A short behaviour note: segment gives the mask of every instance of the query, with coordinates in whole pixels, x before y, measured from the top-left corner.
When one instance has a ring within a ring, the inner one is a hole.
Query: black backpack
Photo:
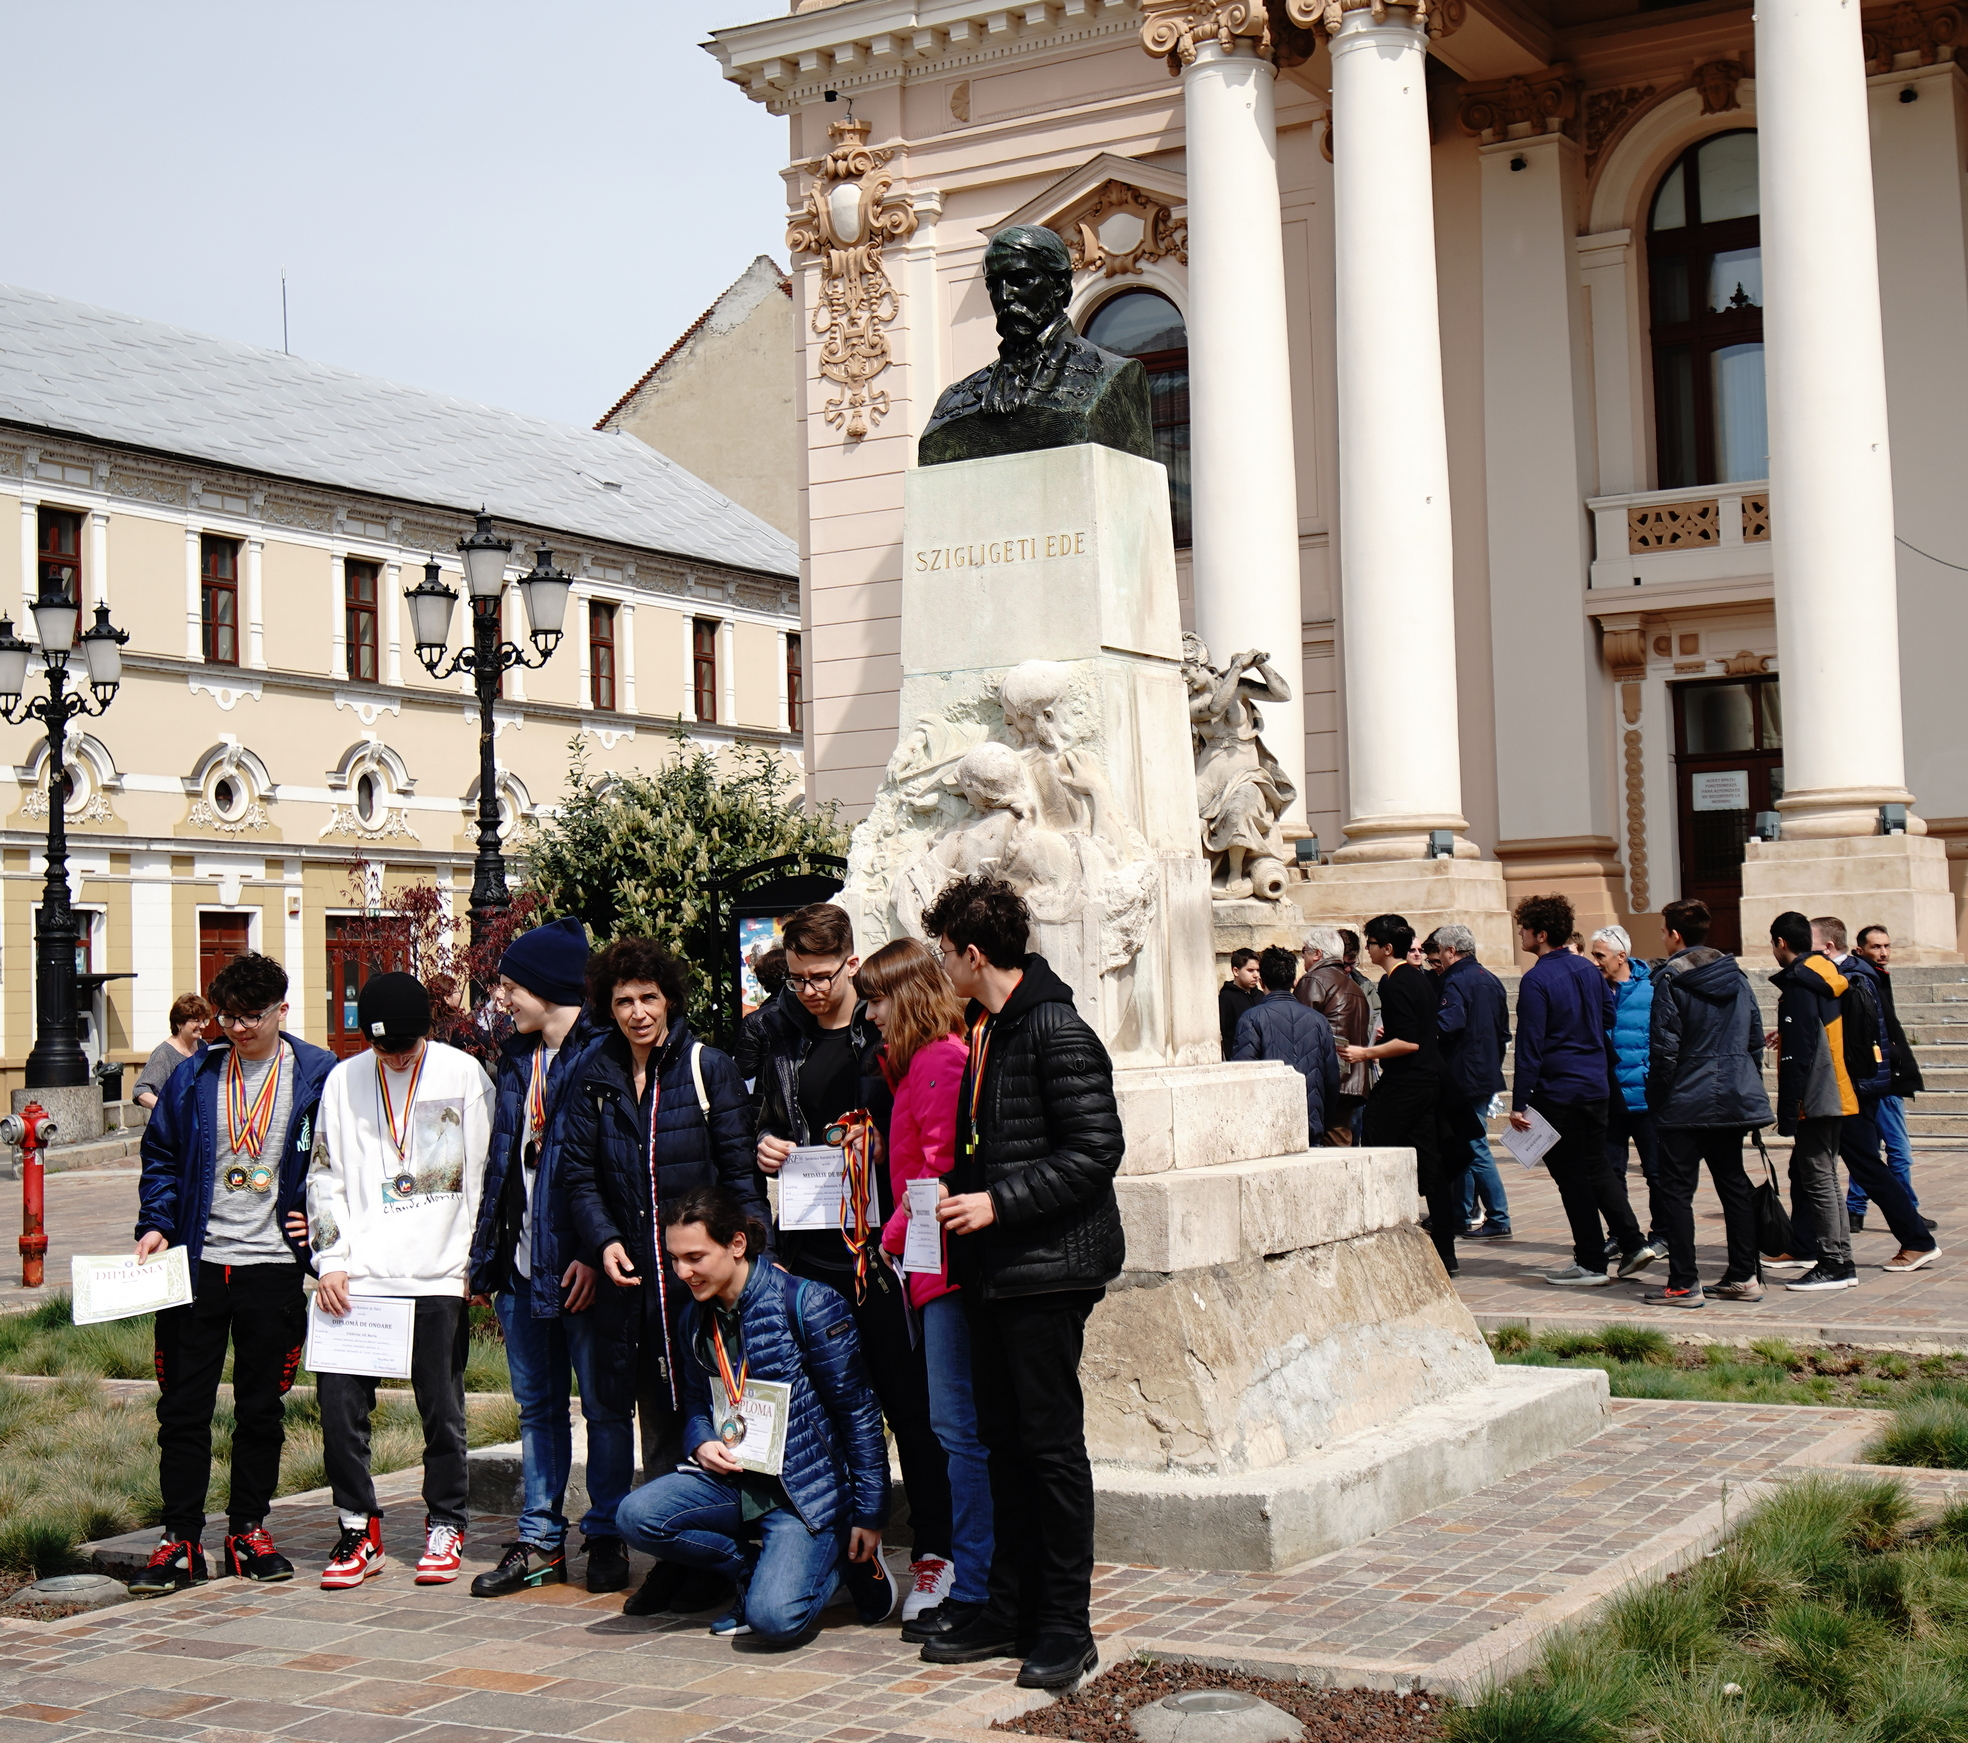
[[[1848,1077],[1856,1090],[1866,1093],[1881,1093],[1890,1076],[1885,1033],[1875,992],[1863,975],[1853,974],[1838,1002],[1842,1023],[1843,1058]]]

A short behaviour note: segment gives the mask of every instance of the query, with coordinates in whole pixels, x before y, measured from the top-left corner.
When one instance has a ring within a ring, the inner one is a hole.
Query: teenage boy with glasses
[[[155,1334],[163,1538],[129,1589],[134,1597],[150,1597],[181,1589],[208,1578],[202,1540],[212,1449],[212,1416],[229,1342],[234,1358],[234,1414],[224,1571],[249,1580],[285,1581],[294,1573],[263,1526],[277,1486],[284,1435],[284,1400],[301,1358],[305,1329],[305,1231],[287,1225],[305,1202],[308,1161],[322,1087],[337,1061],[328,1051],[285,1033],[287,976],[277,962],[251,953],[220,969],[208,990],[222,1033],[220,1043],[186,1060],[165,1083],[142,1138],[136,1254],[141,1260],[174,1245],[186,1247],[195,1298],[156,1315]]]

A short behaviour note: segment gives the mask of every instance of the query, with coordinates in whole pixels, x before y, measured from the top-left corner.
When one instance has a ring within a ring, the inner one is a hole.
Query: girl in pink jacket
[[[908,1181],[943,1176],[952,1168],[959,1093],[967,1060],[960,1002],[934,952],[916,940],[904,937],[879,949],[862,964],[855,978],[856,991],[867,1001],[866,1014],[884,1036],[882,1066],[894,1098],[887,1148],[895,1211],[883,1230],[882,1247],[899,1259],[905,1248]],[[932,1426],[947,1455],[953,1512],[952,1576],[948,1596],[904,1627],[903,1638],[922,1642],[965,1623],[985,1608],[994,1539],[987,1458],[978,1434],[972,1393],[969,1336],[958,1292],[949,1280],[947,1250],[940,1273],[909,1273],[907,1285],[922,1322]]]

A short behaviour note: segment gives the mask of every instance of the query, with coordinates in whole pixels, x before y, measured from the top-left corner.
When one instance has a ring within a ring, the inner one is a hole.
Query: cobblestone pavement
[[[1924,1214],[1935,1219],[1942,1256],[1921,1272],[1890,1275],[1879,1269],[1899,1248],[1875,1209],[1866,1230],[1852,1237],[1860,1287],[1828,1294],[1789,1292],[1779,1276],[1766,1277],[1766,1298],[1755,1306],[1714,1302],[1699,1310],[1641,1306],[1640,1294],[1665,1282],[1665,1263],[1656,1263],[1634,1280],[1590,1290],[1556,1288],[1542,1281],[1545,1274],[1571,1262],[1571,1241],[1556,1189],[1543,1169],[1526,1173],[1493,1141],[1503,1169],[1514,1237],[1507,1242],[1461,1241],[1457,1291],[1486,1330],[1508,1321],[1528,1321],[1534,1329],[1590,1327],[1611,1320],[1659,1325],[1678,1338],[1724,1342],[1774,1335],[1810,1342],[1841,1342],[1924,1350],[1968,1350],[1968,1151],[1917,1151],[1913,1176]],[[1705,1282],[1720,1280],[1726,1260],[1720,1205],[1704,1172],[1695,1204],[1699,1267]],[[1645,1226],[1645,1184],[1632,1164],[1628,1182],[1630,1197]],[[1785,1154],[1776,1157],[1779,1180],[1788,1201]],[[1762,1176],[1753,1148],[1748,1152],[1753,1180]]]
[[[45,1176],[44,1219],[49,1241],[45,1267],[46,1285],[37,1291],[22,1288],[15,1244],[19,1229],[20,1184],[9,1168],[0,1167],[0,1309],[28,1307],[69,1286],[71,1256],[77,1253],[101,1254],[127,1251],[133,1246],[139,1172],[135,1167],[54,1173]]]
[[[418,1589],[401,1560],[359,1592],[322,1593],[313,1581],[334,1530],[327,1508],[280,1504],[271,1524],[302,1578],[269,1588],[218,1580],[194,1592],[54,1623],[0,1625],[0,1743],[120,1736],[226,1743],[277,1737],[333,1743],[499,1743],[529,1737],[733,1743],[773,1737],[867,1743],[916,1738],[982,1743],[990,1720],[1038,1703],[1015,1690],[1009,1661],[942,1671],[922,1666],[889,1626],[863,1630],[836,1611],[818,1641],[798,1653],[768,1656],[709,1639],[699,1620],[623,1618],[619,1599],[567,1587],[494,1602],[471,1600],[464,1585]],[[1110,1657],[1149,1647],[1321,1681],[1453,1688],[1527,1660],[1540,1635],[1635,1576],[1660,1575],[1711,1542],[1727,1506],[1738,1513],[1787,1462],[1854,1457],[1863,1411],[1615,1401],[1611,1427],[1590,1442],[1478,1494],[1282,1576],[1104,1566],[1096,1571],[1095,1624]],[[415,1472],[384,1480],[392,1554],[412,1549]],[[491,1563],[510,1520],[480,1519],[472,1530],[465,1577]]]

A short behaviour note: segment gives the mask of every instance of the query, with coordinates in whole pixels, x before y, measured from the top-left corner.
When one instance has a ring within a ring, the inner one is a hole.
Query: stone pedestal
[[[62,1146],[101,1138],[105,1129],[104,1103],[100,1086],[92,1084],[55,1088],[21,1089],[10,1092],[11,1111],[17,1114],[29,1104],[39,1104],[57,1123],[57,1140]]]
[[[1276,945],[1296,952],[1303,946],[1306,917],[1289,897],[1276,902],[1249,899],[1212,902],[1211,918],[1216,977],[1219,983],[1230,978],[1229,957],[1240,948],[1259,950]]]
[[[1476,938],[1478,958],[1496,970],[1516,960],[1516,934],[1510,918],[1503,868],[1495,862],[1470,857],[1346,862],[1320,866],[1289,886],[1289,893],[1307,922],[1358,927],[1365,920],[1383,912],[1402,913],[1420,940],[1438,925],[1454,922],[1468,926]]]
[[[1744,956],[1756,961],[1768,953],[1768,925],[1780,912],[1795,910],[1810,916],[1834,914],[1846,921],[1849,936],[1855,938],[1860,927],[1875,924],[1887,927],[1893,940],[1895,964],[1952,963],[1962,961],[1944,841],[1923,835],[1889,835],[1746,843],[1740,918]]]

